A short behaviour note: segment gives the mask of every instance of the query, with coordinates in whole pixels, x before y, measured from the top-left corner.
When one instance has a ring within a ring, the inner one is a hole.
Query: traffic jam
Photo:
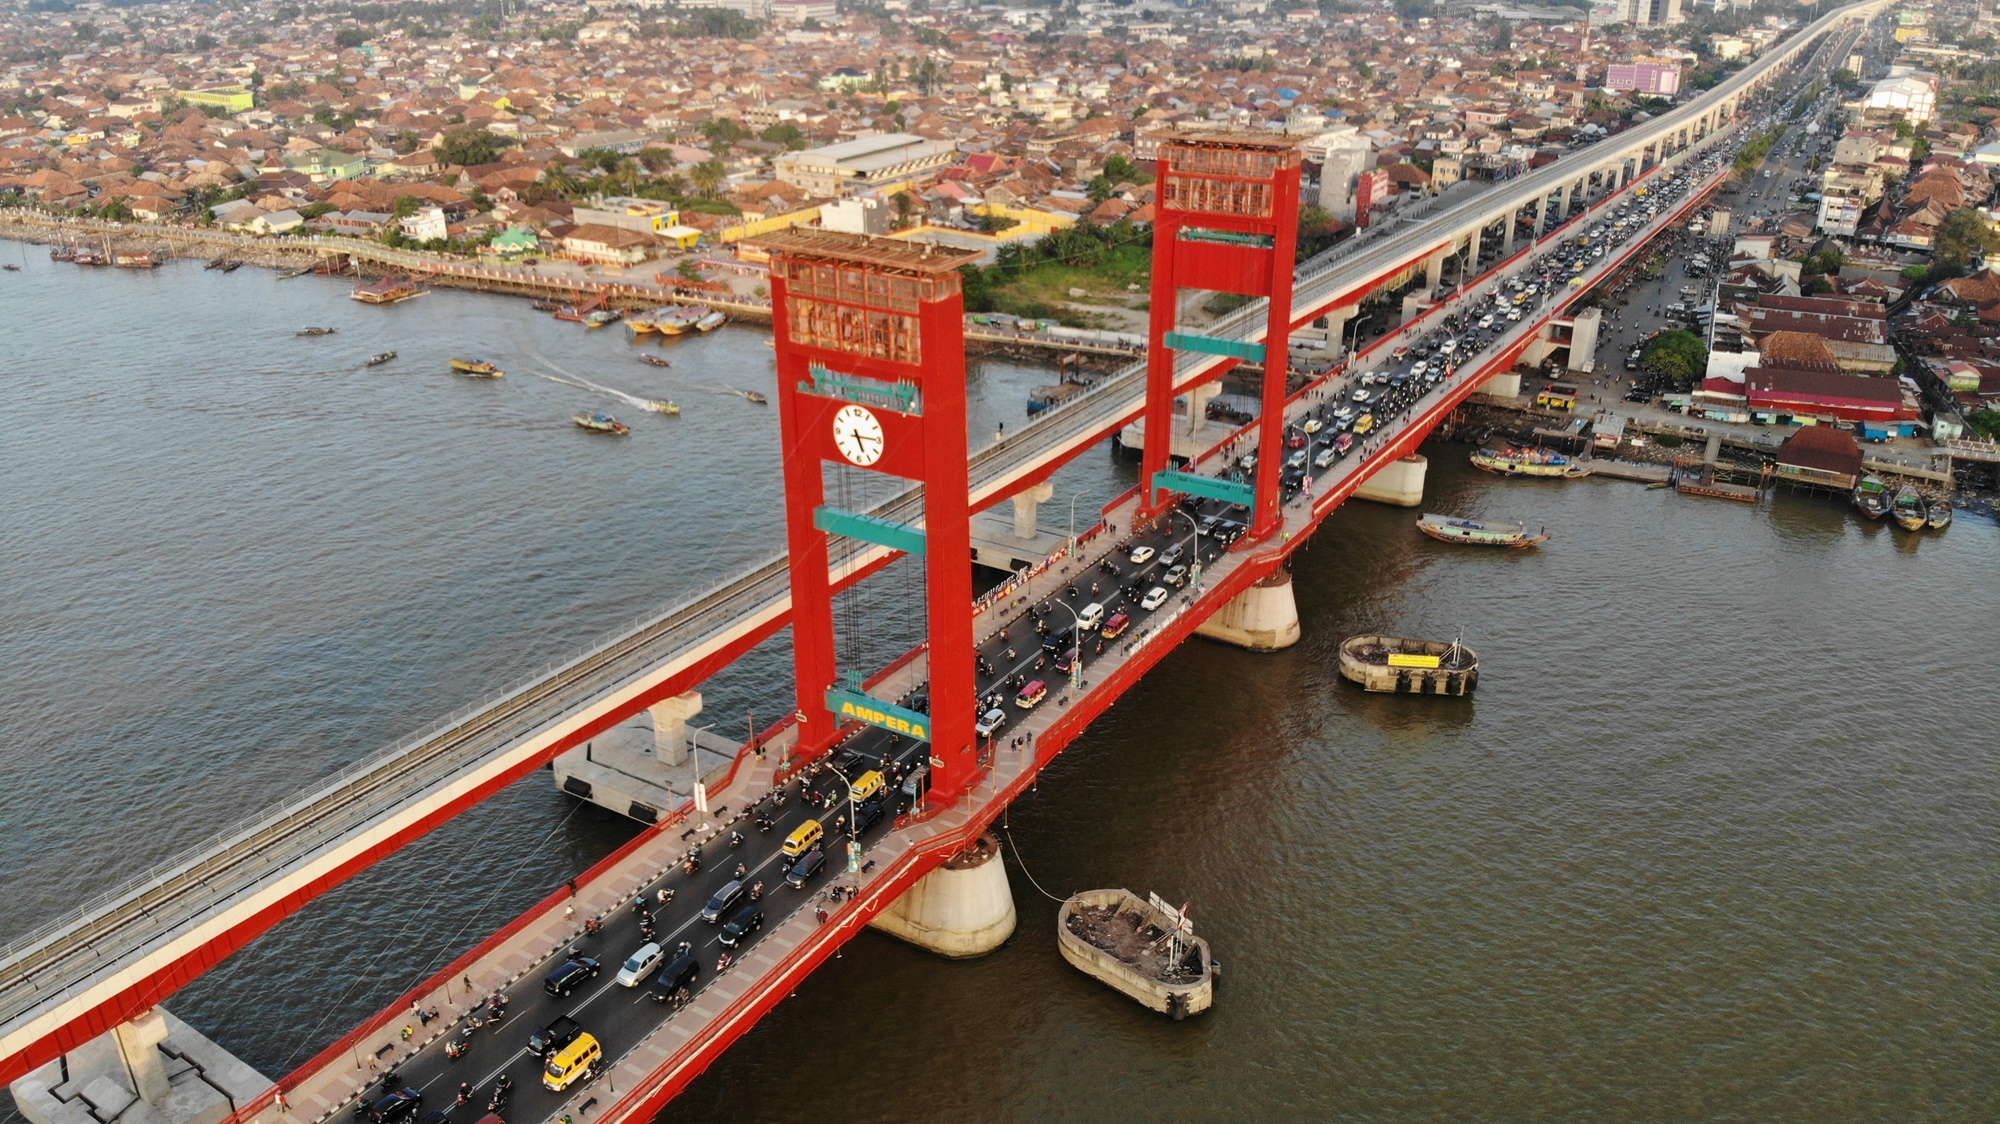
[[[871,725],[747,808],[711,810],[722,830],[688,850],[625,905],[584,922],[584,931],[510,986],[483,997],[430,1044],[359,1091],[352,1116],[369,1124],[472,1124],[488,1112],[542,1120],[733,966],[771,928],[807,908],[822,922],[872,867],[864,848],[925,793],[928,744]],[[1195,599],[1204,575],[1247,530],[1248,510],[1238,504],[1189,496],[1138,533],[1100,536],[1060,570],[1059,592],[1039,601],[1014,600],[976,652],[981,752],[1022,741],[1019,722],[1038,707],[1067,707],[1089,680],[1091,664],[1117,646],[1135,647]],[[1332,379],[1293,409],[1279,467],[1286,501],[1410,412],[1465,364],[1557,295],[1586,287],[1585,274],[1730,156],[1726,148],[1638,188],[1613,208],[1395,348],[1386,366]],[[1259,467],[1257,451],[1223,461],[1219,476],[1246,482]],[[929,712],[920,687],[896,702],[911,711]],[[435,1009],[411,1013],[426,1028],[439,1016]]]

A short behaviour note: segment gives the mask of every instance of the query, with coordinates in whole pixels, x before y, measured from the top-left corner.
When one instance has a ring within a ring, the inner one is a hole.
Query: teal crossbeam
[[[1255,363],[1263,363],[1266,351],[1262,344],[1181,332],[1167,332],[1164,337],[1164,343],[1175,350],[1195,352],[1232,358]]]
[[[1251,485],[1192,474],[1174,470],[1163,470],[1154,474],[1152,481],[1154,488],[1195,495],[1230,503],[1250,506],[1255,494]]]
[[[912,555],[924,555],[926,542],[924,532],[920,529],[881,518],[822,505],[814,509],[814,526],[823,531],[870,543]]]

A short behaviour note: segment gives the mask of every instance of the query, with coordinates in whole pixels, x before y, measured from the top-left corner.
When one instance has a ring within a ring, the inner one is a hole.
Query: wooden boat
[[[655,356],[647,355],[639,356],[640,361],[655,366],[663,368],[667,368],[671,367],[671,363],[664,359]]]
[[[573,416],[573,420],[578,426],[590,431],[610,435],[622,436],[630,434],[629,426],[619,422],[613,416],[603,413],[579,413]]]
[[[1417,521],[1418,528],[1425,534],[1439,541],[1475,545],[1520,548],[1532,547],[1549,539],[1547,533],[1529,533],[1523,523],[1508,521],[1482,521],[1456,518],[1427,512]]]
[[[742,391],[743,395],[750,402],[754,404],[768,404],[768,397],[759,392],[751,391]]]
[[[1926,525],[1928,529],[1935,531],[1948,527],[1952,521],[1954,510],[1949,501],[1941,497],[1929,501]]]
[[[617,321],[622,318],[623,313],[615,309],[600,309],[589,313],[583,317],[583,322],[587,328],[597,328]]]
[[[392,350],[375,355],[366,361],[366,365],[370,367],[378,366],[389,362],[397,357],[397,352]]]
[[[712,310],[695,322],[694,328],[703,333],[711,332],[724,325],[727,321],[726,313]]]
[[[243,266],[244,262],[235,258],[224,263],[222,270],[225,273],[230,273],[235,271]]]
[[[1471,463],[1482,470],[1505,476],[1528,476],[1572,479],[1587,476],[1592,469],[1567,455],[1543,449],[1509,446],[1483,448],[1471,455]]]
[[[289,279],[305,275],[314,272],[314,266],[308,266],[279,273],[277,279],[282,280]]]
[[[491,378],[504,378],[504,373],[493,362],[477,359],[468,359],[452,358],[449,362],[451,368],[454,372],[472,377]]]
[[[3,269],[8,272],[20,272],[21,266],[9,262],[8,264],[0,265],[0,269]]]
[[[563,311],[567,306],[560,302],[539,300],[531,303],[531,308],[538,311],[551,312]]]
[[[226,259],[222,257],[218,257],[208,261],[203,268],[206,270],[216,270],[222,268],[226,263]]]
[[[712,311],[705,305],[674,306],[664,310],[658,310],[653,315],[654,330],[667,335],[681,336],[694,329],[703,318],[711,315]]]
[[[1924,500],[1912,486],[1904,485],[1896,494],[1891,505],[1891,515],[1898,526],[1907,531],[1916,531],[1924,528],[1929,517]]]
[[[295,332],[295,336],[308,337],[314,337],[334,334],[338,329],[331,327],[306,327]]]
[[[112,262],[117,268],[138,269],[151,269],[160,267],[164,262],[164,255],[144,250],[120,250],[112,253]]]
[[[679,415],[682,409],[671,400],[649,400],[645,402],[644,408],[654,412],[666,415]]]
[[[1857,510],[1871,520],[1879,520],[1889,513],[1892,502],[1892,493],[1878,477],[1864,476],[1851,492],[1851,501]]]
[[[423,295],[424,290],[410,278],[384,278],[352,287],[349,299],[365,303],[383,305],[397,303]]]

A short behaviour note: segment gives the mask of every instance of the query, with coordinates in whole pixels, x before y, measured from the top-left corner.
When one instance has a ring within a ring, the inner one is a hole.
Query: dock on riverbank
[[[84,241],[117,249],[145,249],[170,257],[208,261],[223,258],[283,272],[306,268],[362,279],[406,276],[429,288],[453,288],[576,305],[586,303],[632,312],[680,301],[707,304],[741,323],[770,324],[771,311],[768,299],[679,285],[667,277],[600,280],[543,272],[530,265],[462,261],[343,236],[258,236],[205,228],[62,219],[25,209],[0,209],[0,237],[29,242]],[[1037,363],[1047,362],[1050,355],[1074,356],[1077,364],[1108,370],[1140,358],[1144,352],[1126,346],[967,323],[967,351]]]

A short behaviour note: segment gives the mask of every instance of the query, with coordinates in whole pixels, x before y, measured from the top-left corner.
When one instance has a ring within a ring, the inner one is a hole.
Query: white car
[[[1324,424],[1317,417],[1309,418],[1303,425],[1303,430],[1308,434],[1315,434],[1319,432],[1324,428]]]
[[[1151,611],[1160,608],[1168,599],[1170,595],[1169,590],[1163,586],[1155,586],[1147,592],[1140,602],[1141,608]]]
[[[1372,394],[1369,390],[1363,389],[1357,389],[1350,398],[1354,403],[1366,403],[1371,399]]]
[[[1478,327],[1482,329],[1491,328],[1494,323],[1494,319],[1493,315],[1489,313],[1481,317],[1478,323]]]
[[[1004,726],[1007,716],[1005,710],[998,708],[993,708],[986,712],[975,725],[975,734],[980,737],[988,737]]]
[[[624,964],[617,975],[616,982],[623,987],[636,987],[659,966],[664,958],[664,950],[660,944],[649,942],[638,949]]]
[[[1151,560],[1156,555],[1156,548],[1143,545],[1134,549],[1129,556],[1129,561],[1134,564],[1143,564]]]
[[[1418,361],[1410,367],[1409,372],[1413,377],[1423,375],[1428,369],[1428,363],[1425,361]]]

